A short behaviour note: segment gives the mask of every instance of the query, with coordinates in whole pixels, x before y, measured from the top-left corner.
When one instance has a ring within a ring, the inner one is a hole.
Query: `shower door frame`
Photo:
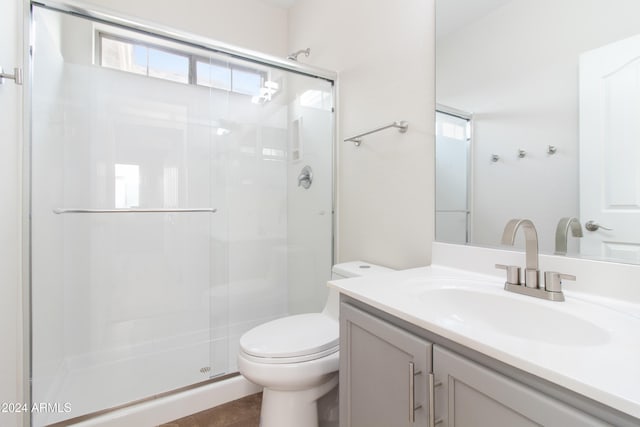
[[[314,78],[318,78],[330,82],[332,89],[331,162],[331,261],[335,265],[337,224],[336,217],[337,185],[337,140],[338,116],[337,112],[338,98],[338,76],[336,72],[310,66],[294,61],[212,40],[207,38],[161,25],[104,11],[94,6],[75,1],[35,0],[23,0],[23,57],[24,77],[23,96],[22,151],[23,155],[22,166],[22,281],[22,400],[30,409],[33,403],[31,382],[32,374],[32,250],[31,214],[32,210],[32,110],[33,48],[34,38],[33,7],[39,7],[142,33],[148,35],[225,55],[233,58],[247,61]],[[31,412],[27,410],[23,412],[22,421],[25,426],[32,426]]]

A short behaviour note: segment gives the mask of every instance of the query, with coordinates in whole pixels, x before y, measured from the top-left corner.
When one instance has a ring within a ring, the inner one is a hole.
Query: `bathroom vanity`
[[[603,425],[640,426],[640,349],[637,342],[640,319],[629,307],[621,311],[569,292],[566,302],[545,301],[504,291],[504,282],[496,277],[436,266],[382,275],[376,278],[356,279],[329,283],[341,292],[340,391],[341,427],[428,426],[598,426]]]

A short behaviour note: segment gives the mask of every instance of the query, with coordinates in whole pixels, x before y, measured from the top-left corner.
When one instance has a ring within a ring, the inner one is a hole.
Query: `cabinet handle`
[[[409,362],[409,423],[415,423],[415,411],[423,406],[421,405],[415,406],[415,376],[421,374],[421,371],[415,371],[415,365],[413,362]]]
[[[429,427],[435,427],[435,416],[434,412],[435,408],[434,385],[434,374],[429,372],[428,377],[429,401]]]
[[[438,424],[440,424],[444,421],[440,418],[436,420],[435,417],[435,387],[441,386],[443,382],[435,382],[435,378],[433,373],[428,373],[429,403],[429,427],[434,427]]]

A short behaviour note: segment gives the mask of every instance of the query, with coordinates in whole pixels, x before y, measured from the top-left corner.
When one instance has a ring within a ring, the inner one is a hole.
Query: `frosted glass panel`
[[[436,240],[457,243],[468,243],[469,235],[468,224],[469,206],[468,202],[469,196],[469,152],[470,148],[469,131],[469,120],[440,112],[436,112],[436,189],[435,193],[436,203]]]
[[[102,38],[102,62],[93,59],[95,26],[91,21],[34,7],[36,51],[33,64],[32,193],[32,360],[33,402],[69,402],[70,412],[34,414],[34,425],[41,426],[140,400],[236,371],[236,357],[240,335],[260,323],[296,312],[322,309],[332,260],[332,83],[223,57],[168,41],[145,38],[146,54],[118,43],[140,35],[114,28],[115,38]],[[216,83],[223,77],[214,68],[183,71],[184,66],[197,66],[191,56],[204,64],[230,64],[230,85]],[[314,184],[308,191],[297,185],[298,171],[308,163],[314,170]],[[310,92],[319,94],[323,108],[305,106],[301,96]],[[55,214],[58,209],[100,209],[108,212]],[[296,126],[296,160],[291,157],[293,122]],[[189,77],[208,70],[204,86]],[[209,209],[217,212],[179,212],[183,209]],[[111,31],[102,24],[100,32]]]

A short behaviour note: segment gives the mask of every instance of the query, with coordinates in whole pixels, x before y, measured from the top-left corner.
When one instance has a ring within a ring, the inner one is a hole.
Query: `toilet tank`
[[[373,264],[361,261],[354,261],[350,262],[342,263],[333,266],[331,280],[337,280],[357,277],[372,276],[377,274],[395,271],[393,269]],[[337,320],[339,316],[339,292],[330,287],[327,301],[323,313]]]
[[[393,269],[361,261],[354,261],[350,262],[342,263],[333,266],[331,279],[335,280],[354,277],[358,277],[394,271]]]

